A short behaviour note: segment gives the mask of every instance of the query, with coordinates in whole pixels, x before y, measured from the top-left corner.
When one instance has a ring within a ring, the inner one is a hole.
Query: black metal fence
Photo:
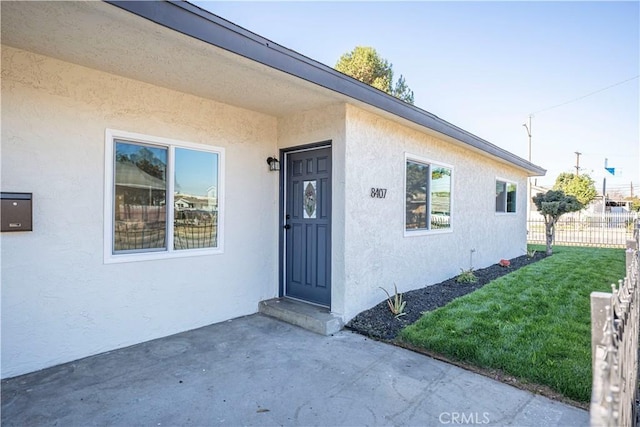
[[[595,214],[589,214],[581,212],[562,215],[555,228],[554,244],[562,245],[604,247],[626,247],[626,241],[633,239],[634,224],[638,223],[638,213],[634,212]],[[535,244],[546,244],[545,224],[544,218],[535,212],[528,221],[528,243]]]
[[[174,226],[174,249],[181,249],[208,248],[213,248],[217,246],[217,224],[211,223],[189,224],[179,224],[177,222]]]

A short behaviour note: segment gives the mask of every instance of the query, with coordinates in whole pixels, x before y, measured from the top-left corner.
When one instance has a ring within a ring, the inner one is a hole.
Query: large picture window
[[[452,167],[439,164],[423,159],[406,157],[405,180],[406,201],[405,208],[405,232],[412,232],[440,230],[449,230],[451,226]]]
[[[496,213],[516,213],[516,203],[517,185],[511,182],[500,180],[496,180]]]
[[[108,130],[106,140],[106,159],[105,248],[105,262],[125,261],[221,252],[222,248],[222,183],[223,149],[179,141]]]

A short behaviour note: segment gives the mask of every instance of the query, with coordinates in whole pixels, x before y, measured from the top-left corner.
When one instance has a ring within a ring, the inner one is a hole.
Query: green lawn
[[[474,292],[455,300],[446,306],[425,314],[418,321],[401,331],[400,340],[438,354],[485,369],[497,369],[522,381],[546,386],[571,399],[587,403],[591,396],[590,293],[594,291],[610,291],[610,285],[625,276],[625,253],[623,249],[609,249],[554,246],[554,255],[495,280]],[[544,247],[533,247],[540,251]]]

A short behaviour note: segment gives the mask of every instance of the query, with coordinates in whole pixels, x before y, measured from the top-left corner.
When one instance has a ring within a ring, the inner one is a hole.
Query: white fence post
[[[591,426],[617,426],[632,427],[636,425],[637,418],[638,376],[638,345],[640,325],[640,254],[639,250],[640,237],[638,233],[639,225],[636,220],[634,240],[627,241],[626,262],[626,278],[619,281],[619,286],[612,285],[612,293],[592,292],[591,297],[592,353],[592,367],[593,371],[592,394],[590,410]]]
[[[592,359],[592,368],[594,373],[596,369],[596,358],[592,356],[595,355],[598,347],[604,348],[605,323],[607,315],[606,313],[607,309],[611,307],[612,301],[611,294],[603,292],[592,292],[590,296],[591,302],[591,329],[592,335],[591,339]]]

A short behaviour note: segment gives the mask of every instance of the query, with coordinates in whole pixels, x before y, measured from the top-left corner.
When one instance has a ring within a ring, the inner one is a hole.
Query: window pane
[[[509,183],[508,185],[507,183],[507,203],[506,201],[507,207],[507,212],[516,212],[516,185],[514,184]]]
[[[165,249],[166,225],[166,177],[167,149],[120,141],[116,141],[115,154],[114,247],[114,252],[137,250],[150,250]]]
[[[175,182],[174,205],[174,249],[179,250],[183,249],[206,248],[217,247],[218,223],[218,200],[217,196],[218,182],[218,154],[209,152],[180,148],[175,148]]]
[[[496,181],[496,212],[506,212],[506,183],[501,181]]]
[[[431,179],[431,217],[430,219],[431,229],[441,229],[450,227],[451,201],[451,170],[443,167],[432,166]]]
[[[428,165],[407,161],[406,164],[406,230],[427,229],[427,195],[428,175],[429,169]]]

